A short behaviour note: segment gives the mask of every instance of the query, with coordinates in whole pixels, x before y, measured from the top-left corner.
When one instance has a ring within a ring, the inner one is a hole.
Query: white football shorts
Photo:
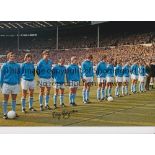
[[[147,77],[144,76],[139,76],[138,81],[141,82],[145,82],[145,78]]]
[[[34,81],[30,81],[22,79],[21,82],[21,86],[22,90],[34,89],[35,87],[35,81],[33,80]]]
[[[69,81],[69,88],[78,88],[79,86],[79,81]]]
[[[64,89],[65,87],[64,83],[54,83],[53,88],[58,89]]]
[[[42,87],[51,87],[51,78],[47,79],[44,78],[40,78],[39,81],[39,86]]]
[[[4,83],[2,87],[2,94],[18,94],[19,92],[19,84],[13,85],[11,85]]]
[[[93,77],[83,77],[83,78],[86,82],[87,83],[92,83],[93,81]]]
[[[106,77],[106,82],[109,83],[114,83],[114,77]]]
[[[116,77],[115,80],[117,82],[123,82],[123,77]]]
[[[133,74],[131,74],[131,79],[134,80],[138,80],[138,76]]]
[[[130,78],[128,77],[123,77],[123,82],[129,82],[130,80]]]
[[[97,80],[98,83],[105,83],[106,82],[106,78],[102,77],[98,77]]]

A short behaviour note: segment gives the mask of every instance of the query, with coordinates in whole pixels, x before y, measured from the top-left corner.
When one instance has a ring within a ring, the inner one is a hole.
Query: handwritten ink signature
[[[61,112],[52,112],[52,116],[53,118],[57,118],[59,121],[61,118],[65,119],[69,119],[71,115],[71,114],[76,113],[79,111],[77,110],[72,110],[70,111],[64,110]]]

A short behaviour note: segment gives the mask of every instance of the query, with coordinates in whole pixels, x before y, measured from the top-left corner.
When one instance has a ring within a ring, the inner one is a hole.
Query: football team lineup
[[[74,107],[70,106],[68,102],[68,88],[65,89],[64,98],[64,103],[66,103],[66,107],[62,108],[58,105],[58,108],[54,110],[53,103],[53,89],[51,92],[51,98],[49,104],[53,110],[51,111],[47,110],[43,111],[40,111],[39,101],[38,98],[39,94],[38,89],[39,87],[36,88],[34,94],[34,106],[37,111],[35,112],[28,111],[27,113],[21,113],[21,91],[18,95],[17,100],[17,105],[16,110],[19,116],[17,119],[7,120],[2,119],[2,112],[1,115],[0,122],[0,126],[136,126],[155,126],[155,101],[154,103],[155,97],[155,90],[152,90],[145,93],[139,93],[128,96],[118,98],[114,98],[114,101],[112,102],[105,101],[97,102],[96,97],[96,92],[97,86],[92,86],[90,94],[90,98],[91,104],[82,104],[82,87],[80,86],[77,92],[76,102],[78,106]],[[71,114],[68,119],[64,119],[62,115],[60,119],[58,119],[58,115],[60,115],[64,110],[69,112],[73,110],[77,110],[77,112]],[[8,106],[8,110],[11,110],[11,103],[9,102]],[[53,117],[53,112],[59,113],[57,116]],[[112,95],[114,95],[114,88],[112,91]],[[28,108],[28,101],[25,106]],[[0,98],[2,99],[2,94],[0,94]],[[2,106],[0,106],[0,110],[2,111]]]
[[[50,59],[48,59],[49,51],[44,51],[42,56],[44,57],[38,63],[36,70],[32,62],[32,56],[29,52],[25,56],[25,61],[21,66],[14,61],[15,54],[11,52],[7,54],[8,62],[1,67],[1,80],[2,94],[0,94],[1,101],[3,99],[2,108],[3,115],[0,119],[0,125],[3,126],[95,126],[118,126],[127,126],[131,125],[150,126],[155,125],[154,113],[155,107],[154,99],[155,101],[154,89],[147,91],[145,89],[145,85],[147,74],[145,64],[140,60],[134,60],[134,64],[130,65],[128,62],[123,65],[120,59],[115,67],[114,66],[112,57],[108,59],[104,54],[96,67],[96,71],[94,74],[92,59],[93,61],[93,56],[89,55],[83,63],[80,70],[77,64],[77,57],[73,56],[71,59],[71,64],[66,68],[64,65],[65,60],[62,58],[59,59],[59,63],[53,67],[51,72],[48,71],[51,70],[52,63]],[[54,80],[53,85],[51,85],[51,78]],[[38,76],[35,76],[35,69]],[[8,98],[11,93],[11,99]],[[38,85],[34,85],[36,81]],[[19,89],[19,85],[21,85],[21,89]]]

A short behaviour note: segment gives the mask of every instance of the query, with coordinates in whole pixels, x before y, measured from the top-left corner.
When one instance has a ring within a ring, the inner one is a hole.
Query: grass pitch
[[[82,87],[79,87],[77,94],[76,101],[78,105],[77,107],[72,107],[69,105],[68,94],[68,87],[66,87],[65,92],[65,104],[68,106],[64,108],[59,108],[55,110],[51,111],[46,110],[41,113],[39,109],[38,94],[39,87],[37,86],[35,90],[34,98],[35,102],[34,101],[34,106],[37,110],[37,112],[28,112],[28,102],[27,105],[27,109],[28,113],[25,114],[21,112],[21,107],[20,102],[21,94],[22,93],[18,94],[17,105],[17,112],[20,117],[16,119],[12,120],[5,120],[1,117],[3,116],[2,111],[2,106],[0,106],[0,113],[1,111],[0,120],[0,126],[155,126],[155,89],[144,93],[140,93],[118,98],[114,98],[113,102],[104,101],[100,102],[97,102],[96,97],[96,92],[97,86],[92,86],[90,94],[90,99],[91,103],[85,106],[82,102]],[[50,101],[49,105],[53,108],[53,100],[52,96],[53,92],[52,88]],[[63,118],[62,112],[70,112],[70,118],[66,117],[67,115]],[[2,102],[2,94],[0,94],[0,98]],[[11,109],[10,102],[8,108]],[[113,91],[114,94],[114,88]]]

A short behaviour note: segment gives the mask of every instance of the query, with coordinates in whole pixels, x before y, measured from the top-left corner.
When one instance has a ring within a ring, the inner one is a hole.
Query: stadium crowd
[[[121,59],[124,61],[131,61],[135,58],[139,58],[147,60],[153,60],[154,63],[155,59],[155,49],[154,51],[155,45],[150,46],[140,45],[122,45],[120,46],[115,46],[107,48],[93,48],[79,49],[75,49],[57,50],[50,50],[50,58],[54,61],[52,62],[57,63],[58,58],[61,57],[65,58],[66,63],[67,65],[70,61],[71,56],[77,56],[79,64],[85,59],[86,55],[91,54],[93,55],[94,59],[94,64],[97,64],[100,59],[101,55],[106,55],[109,57],[113,57],[116,61],[117,59]],[[30,52],[34,55],[33,56],[34,63],[37,63],[41,57],[42,50],[40,49],[32,49],[31,51],[25,50],[19,51],[21,52],[14,51],[15,54],[16,52],[17,58],[16,56],[16,61],[20,63],[21,62],[23,62],[24,56],[25,53]],[[0,63],[2,63],[6,61],[6,57],[5,56],[7,53],[7,51],[3,52],[4,51],[0,51],[1,54],[4,55],[4,56],[0,58]]]

